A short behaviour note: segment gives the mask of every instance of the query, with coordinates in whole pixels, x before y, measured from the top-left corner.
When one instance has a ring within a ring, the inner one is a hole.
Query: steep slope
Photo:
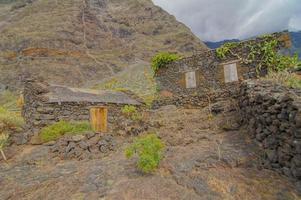
[[[114,76],[119,72],[126,70],[128,66],[148,62],[157,51],[171,51],[178,52],[186,56],[197,50],[208,49],[186,26],[176,21],[176,19],[160,8],[154,5],[151,0],[62,0],[58,1],[48,0],[23,0],[15,1],[7,0],[0,4],[0,83],[12,86],[20,86],[21,79],[29,74],[33,74],[48,78],[49,82],[74,86],[91,86],[106,78]]]

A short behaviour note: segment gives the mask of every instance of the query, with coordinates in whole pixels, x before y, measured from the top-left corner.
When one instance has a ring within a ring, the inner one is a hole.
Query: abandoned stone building
[[[172,101],[177,104],[184,104],[203,105],[204,102],[207,102],[208,95],[213,99],[225,96],[233,96],[236,92],[237,84],[243,80],[256,78],[259,75],[267,75],[267,70],[262,68],[260,72],[257,71],[258,62],[245,62],[250,52],[250,44],[254,45],[263,43],[267,40],[263,37],[259,37],[253,39],[241,42],[232,50],[232,54],[224,58],[218,57],[217,50],[211,50],[199,53],[190,57],[184,58],[174,62],[159,70],[156,75],[156,79],[159,91],[161,91],[162,96],[174,97],[160,102],[159,100],[156,104],[172,103]],[[291,45],[291,41],[288,32],[273,33],[270,37],[279,41],[277,48],[279,52],[290,47]]]
[[[70,121],[71,120],[89,120],[90,116],[91,110],[97,107],[99,116],[103,122],[102,129],[106,131],[113,130],[122,120],[121,108],[126,105],[141,106],[141,102],[131,97],[133,95],[126,94],[122,92],[112,91],[104,91],[72,88],[56,85],[51,85],[43,81],[29,79],[26,80],[23,94],[24,96],[24,105],[22,113],[23,116],[29,129],[34,130],[38,130],[47,125],[49,125],[62,120]]]

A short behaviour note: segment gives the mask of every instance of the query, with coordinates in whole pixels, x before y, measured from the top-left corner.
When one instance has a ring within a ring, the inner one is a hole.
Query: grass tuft
[[[67,134],[69,135],[73,135],[82,134],[83,132],[90,131],[92,130],[89,122],[85,121],[71,122],[63,121],[61,121],[46,127],[41,130],[40,135],[41,138],[43,142],[47,142],[59,139],[62,136]]]

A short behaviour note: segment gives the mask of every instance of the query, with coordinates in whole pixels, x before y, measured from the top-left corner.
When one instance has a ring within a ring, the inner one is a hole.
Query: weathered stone
[[[65,152],[68,153],[76,147],[76,144],[74,142],[70,142],[68,146],[67,147]]]
[[[80,141],[79,143],[79,147],[85,150],[88,149],[89,145],[89,144],[83,141]]]
[[[41,145],[43,142],[38,134],[36,134],[31,138],[30,143],[30,144],[35,145]]]
[[[51,141],[44,144],[46,146],[52,146],[56,144],[56,141]]]
[[[295,120],[296,126],[297,128],[301,128],[301,111],[298,111],[300,112],[296,115]]]
[[[291,169],[293,176],[299,179],[301,178],[301,167],[299,168],[295,167],[297,168],[293,168]]]
[[[299,139],[301,139],[301,128],[298,128],[294,129],[294,136]]]
[[[28,142],[28,138],[26,134],[24,133],[16,133],[18,134],[14,134],[12,138],[13,142],[17,144],[18,145],[23,145],[27,143]]]
[[[95,136],[96,133],[94,132],[88,132],[90,133],[86,133],[85,136],[88,138],[86,139],[90,139]]]
[[[295,151],[300,154],[301,154],[301,140],[296,140],[294,141],[293,142],[295,148]]]
[[[71,137],[71,140],[75,142],[78,142],[85,139],[85,136],[83,135],[75,135]]]
[[[292,160],[293,164],[298,167],[301,167],[301,155],[295,155]]]
[[[276,162],[277,160],[277,154],[275,150],[266,150],[265,152],[267,157],[270,162]]]

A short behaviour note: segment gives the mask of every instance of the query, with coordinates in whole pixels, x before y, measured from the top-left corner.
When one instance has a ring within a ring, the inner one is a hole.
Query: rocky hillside
[[[145,65],[157,51],[169,51],[178,52],[186,56],[197,50],[208,49],[186,26],[180,23],[172,16],[160,8],[154,5],[151,0],[32,0],[1,0],[0,8],[0,83],[13,87],[19,86],[23,77],[33,73],[46,78],[53,83],[74,86],[92,86],[103,80],[116,75],[133,65]]]

